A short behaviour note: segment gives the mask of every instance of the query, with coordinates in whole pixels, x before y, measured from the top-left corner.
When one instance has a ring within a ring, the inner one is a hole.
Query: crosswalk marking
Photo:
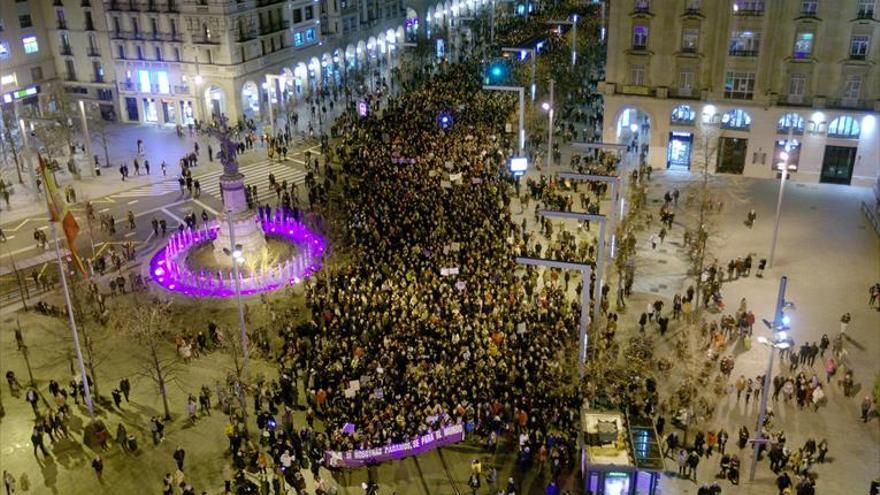
[[[289,183],[302,184],[307,176],[306,172],[267,159],[239,167],[239,171],[246,177],[246,183],[257,186],[260,201],[274,197],[274,192],[267,187],[269,173],[273,174],[277,182],[287,181]],[[169,180],[118,193],[110,196],[117,199],[128,198],[137,198],[161,195],[180,191],[178,180]],[[202,191],[219,197],[219,180],[223,170],[217,170],[195,177],[199,180]]]

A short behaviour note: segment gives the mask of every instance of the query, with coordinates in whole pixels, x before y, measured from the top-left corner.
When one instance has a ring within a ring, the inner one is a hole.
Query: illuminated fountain
[[[171,235],[167,243],[152,256],[149,265],[150,275],[157,284],[167,290],[197,297],[230,297],[236,295],[235,272],[238,274],[240,293],[246,295],[272,291],[301,281],[320,268],[326,245],[324,238],[290,215],[277,208],[271,217],[260,218],[248,207],[245,194],[244,177],[238,170],[236,158],[236,145],[232,137],[233,133],[222,120],[218,129],[208,131],[220,141],[218,156],[225,169],[220,181],[223,210],[217,221],[195,230],[186,229]],[[232,266],[236,259],[239,266]]]

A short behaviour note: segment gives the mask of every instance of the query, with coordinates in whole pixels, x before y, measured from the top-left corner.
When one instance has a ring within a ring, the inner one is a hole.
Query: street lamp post
[[[592,320],[594,324],[598,323],[601,310],[601,305],[603,268],[605,263],[605,251],[604,247],[605,241],[606,220],[606,215],[596,215],[583,213],[546,210],[540,210],[539,215],[546,217],[551,217],[573,219],[581,221],[596,221],[600,223],[600,230],[598,238],[597,255],[595,265],[596,281],[594,286],[593,303],[593,311]],[[588,279],[583,282],[588,285]]]
[[[485,90],[518,92],[519,98],[519,120],[518,124],[519,140],[519,156],[524,156],[525,139],[524,122],[525,107],[524,88],[520,86],[507,86],[485,85],[481,88]]]
[[[554,85],[555,81],[551,78],[549,81],[549,96],[550,98],[549,103],[545,103],[541,106],[548,112],[548,140],[547,161],[548,171],[553,162],[553,145],[554,125],[553,121],[554,111]]]
[[[536,50],[529,48],[523,48],[505,47],[500,50],[506,53],[515,53],[519,54],[521,58],[524,58],[526,53],[530,58],[530,90],[531,100],[535,102],[536,94],[536,84],[535,80],[536,76]]]
[[[766,416],[767,406],[767,399],[772,372],[775,353],[776,348],[785,349],[791,346],[791,342],[786,334],[788,327],[788,319],[784,314],[784,309],[792,304],[785,300],[785,295],[787,284],[787,276],[782,276],[780,280],[775,313],[773,323],[764,320],[765,325],[775,334],[772,342],[763,337],[758,337],[758,341],[771,347],[766,373],[763,379],[760,408],[755,433],[755,437],[751,440],[754,445],[754,450],[750,470],[749,481],[753,482],[755,478],[759,452],[762,445],[768,443],[767,439],[762,438],[761,434]]]
[[[92,165],[93,155],[91,139],[89,131],[85,108],[85,102],[81,98],[78,103],[83,130],[86,149],[86,159],[87,167],[91,172],[92,177],[96,177],[95,167]]]
[[[791,124],[785,146],[779,157],[782,161],[777,163],[777,168],[781,168],[781,178],[778,196],[774,228],[770,252],[768,258],[768,268],[773,266],[774,259],[781,217],[781,211],[783,200],[785,183],[788,175],[788,170],[793,140],[793,132],[794,126]]]
[[[620,176],[608,176],[583,174],[572,172],[559,172],[559,178],[563,179],[585,181],[591,181],[609,183],[611,186],[611,210],[609,216],[609,228],[611,236],[608,248],[609,251],[608,262],[614,257],[616,245],[616,230],[617,224],[623,212],[623,195],[621,191],[622,171]]]
[[[577,20],[578,18],[576,14],[572,20],[555,20],[547,21],[546,24],[555,25],[568,25],[572,27],[571,55],[572,63],[572,67],[576,66],[577,53],[576,49],[577,31]]]
[[[246,380],[249,376],[249,343],[245,323],[241,293],[239,274],[239,265],[243,260],[241,251],[235,243],[234,214],[232,210],[228,210],[226,214],[229,228],[230,248],[230,253],[233,259],[232,265],[235,293],[238,310],[239,322],[241,336],[244,376]]]

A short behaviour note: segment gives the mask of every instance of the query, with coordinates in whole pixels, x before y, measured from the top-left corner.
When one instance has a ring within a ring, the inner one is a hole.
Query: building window
[[[125,46],[121,44],[117,46],[118,56],[119,59],[124,59],[126,58],[125,51]]]
[[[302,22],[302,13],[301,9],[294,9],[293,12],[293,20],[294,24],[298,24],[298,23]]]
[[[84,16],[85,14],[85,30],[90,31],[94,30],[94,24],[92,16],[90,11],[85,11]]]
[[[10,54],[10,52],[8,42],[0,40],[0,60],[5,60],[9,58]]]
[[[633,28],[633,35],[632,39],[633,49],[644,49],[647,47],[648,39],[648,27],[644,25],[635,25]]]
[[[635,0],[635,4],[634,8],[636,12],[648,12],[650,8],[650,4],[649,0]]]
[[[155,59],[159,61],[163,60],[162,48],[159,46],[154,47],[155,53]]]
[[[861,96],[862,77],[859,75],[851,75],[846,78],[844,88],[844,92],[843,97],[849,99],[857,99]]]
[[[694,84],[694,72],[688,69],[680,71],[678,81],[678,89],[679,95],[684,96],[691,96],[693,90]]]
[[[763,14],[765,6],[764,0],[735,0],[733,7],[734,13],[742,15],[758,15]]]
[[[36,36],[25,36],[22,40],[25,53],[30,54],[36,53],[39,51],[39,47]]]
[[[699,13],[701,9],[701,0],[688,0],[686,4],[686,11],[690,13]]]
[[[685,28],[682,33],[682,41],[681,48],[683,52],[690,53],[695,53],[697,50],[699,35],[699,29],[695,28]]]
[[[159,71],[156,73],[158,85],[158,89],[159,93],[167,94],[170,93],[170,85],[168,76],[167,72],[163,71]]]
[[[858,0],[858,11],[857,16],[860,18],[872,18],[875,12],[876,0]]]
[[[101,62],[97,61],[93,61],[93,73],[94,71],[95,82],[104,82],[104,71]]]
[[[295,47],[299,47],[303,45],[304,43],[303,37],[303,33],[301,32],[298,32],[294,33],[294,45]]]
[[[150,75],[149,71],[145,70],[139,70],[138,73],[139,91],[142,92],[147,93],[151,92],[151,86]]]
[[[32,82],[39,82],[43,80],[43,74],[42,67],[37,66],[39,67],[32,67],[31,70],[31,78]]]
[[[19,23],[21,28],[27,28],[32,27],[32,19],[30,15],[28,14],[18,15]]]
[[[694,123],[696,114],[694,110],[688,105],[679,105],[672,110],[671,117],[671,122],[675,124],[682,124],[691,125]]]
[[[181,58],[180,57],[180,49],[176,47],[174,49],[174,59],[176,62],[180,62]]]
[[[725,77],[724,97],[732,99],[753,99],[755,81],[755,72],[741,72],[727,71]]]
[[[788,92],[790,99],[793,97],[796,101],[790,101],[790,103],[800,103],[805,95],[807,77],[803,74],[793,74],[790,76]]]
[[[811,32],[803,32],[801,33],[797,33],[794,45],[794,58],[800,59],[811,57],[814,39],[814,34]]]
[[[641,64],[634,64],[630,66],[630,81],[632,85],[639,86],[645,86],[645,66]]]
[[[796,113],[789,113],[781,116],[777,123],[777,133],[782,134],[787,134],[790,128],[794,134],[803,134],[805,123],[804,119]]]
[[[818,5],[818,0],[803,0],[801,6],[801,14],[807,16],[812,16],[817,13]]]
[[[738,108],[734,108],[722,115],[721,122],[721,127],[726,129],[739,130],[749,130],[751,120],[749,115],[743,110]]]
[[[850,54],[850,58],[854,59],[863,60],[867,57],[868,50],[870,43],[870,36],[866,35],[854,35],[851,37]]]
[[[311,6],[308,6],[304,7],[304,19],[307,21],[311,20],[314,18],[313,7]]]
[[[729,54],[733,56],[757,56],[760,45],[760,32],[748,31],[735,31],[731,33],[729,45]]]
[[[858,122],[853,118],[849,116],[842,116],[833,120],[828,127],[828,131],[827,132],[829,137],[852,138],[858,139],[860,135],[860,128]]]
[[[76,81],[76,75],[74,61],[71,59],[66,59],[65,61],[67,76],[67,80],[72,81]]]
[[[306,42],[310,43],[315,41],[315,38],[316,32],[314,28],[311,28],[306,30],[305,34]]]

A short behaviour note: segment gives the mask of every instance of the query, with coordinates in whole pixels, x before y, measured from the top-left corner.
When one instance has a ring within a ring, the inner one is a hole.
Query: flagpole
[[[94,408],[88,379],[82,355],[80,343],[69,292],[67,281],[66,272],[59,248],[59,244],[55,222],[50,220],[50,226],[63,290],[70,328],[80,369],[84,393],[84,398],[91,417],[94,418]]]

